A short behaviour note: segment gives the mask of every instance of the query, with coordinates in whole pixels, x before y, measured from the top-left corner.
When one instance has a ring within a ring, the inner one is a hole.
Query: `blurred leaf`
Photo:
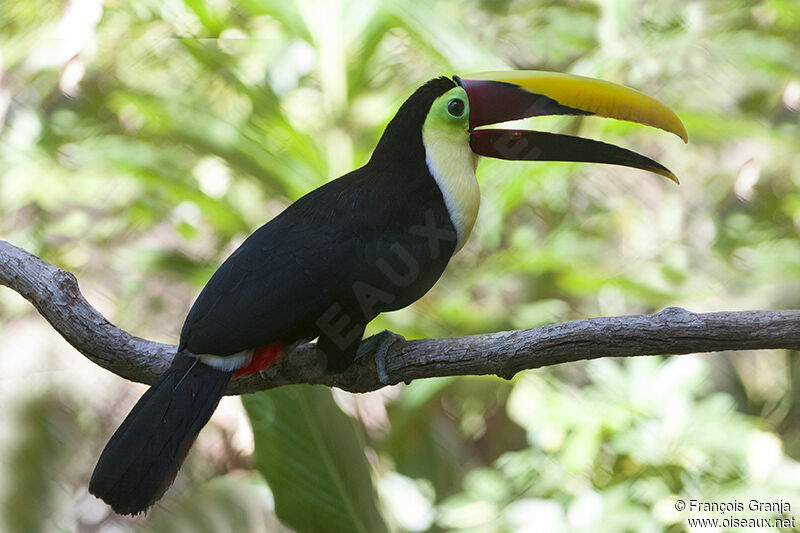
[[[279,0],[242,0],[240,3],[242,8],[253,15],[267,15],[276,19],[284,26],[289,34],[300,36],[306,39],[310,39],[310,35],[304,22],[297,10],[297,3],[287,2]]]
[[[473,37],[464,32],[462,27],[446,14],[436,10],[437,6],[417,0],[394,0],[387,4],[387,8],[401,22],[403,26],[415,36],[418,43],[427,47],[429,51],[440,56],[445,64],[459,70],[465,69],[476,70],[500,69],[505,63],[485,48],[477,45]],[[463,10],[456,4],[454,14]]]
[[[369,466],[364,455],[364,446],[355,423],[337,407],[328,388],[313,386],[288,386],[242,397],[251,421],[255,437],[255,464],[267,480],[274,495],[276,513],[283,522],[300,532],[333,531],[370,533],[384,531],[386,527],[377,506],[377,497],[373,485]]]
[[[50,531],[53,525],[50,521],[57,503],[56,490],[57,484],[53,484],[53,474],[68,470],[61,464],[67,460],[77,441],[76,424],[71,414],[56,395],[48,393],[30,399],[19,407],[17,427],[22,428],[4,461],[4,476],[7,481],[2,499],[2,517],[6,531],[32,533]]]
[[[214,479],[185,495],[165,508],[160,507],[154,510],[152,518],[141,531],[148,533],[168,533],[179,532],[194,533],[232,533],[256,531],[279,531],[283,529],[272,514],[273,501],[269,490],[257,476],[240,477],[229,475]]]

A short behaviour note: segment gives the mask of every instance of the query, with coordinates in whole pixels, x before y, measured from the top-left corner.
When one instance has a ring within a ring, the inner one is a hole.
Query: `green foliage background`
[[[672,304],[699,311],[800,307],[800,5],[795,0],[673,1],[346,1],[86,1],[4,0],[0,16],[0,236],[77,275],[89,297],[117,325],[144,337],[174,342],[191,301],[218,264],[246,235],[305,192],[366,162],[386,122],[415,87],[433,76],[503,68],[558,70],[608,79],[654,95],[675,109],[688,128],[690,145],[656,130],[591,118],[537,119],[534,127],[598,138],[652,155],[682,178],[680,187],[639,171],[604,166],[481,162],[482,207],[474,235],[434,289],[414,306],[376,319],[369,331],[389,328],[410,338],[481,333],[601,315],[653,312]],[[76,374],[83,357],[55,341],[44,349],[38,339],[51,333],[25,302],[9,291],[0,291],[0,348],[3,478],[0,499],[8,531],[170,531],[312,530],[318,522],[280,503],[297,496],[296,478],[271,475],[266,450],[286,450],[283,442],[258,440],[264,416],[290,431],[306,431],[294,417],[292,394],[331,417],[324,429],[347,435],[328,442],[359,469],[342,477],[361,498],[342,520],[366,513],[364,530],[384,527],[400,531],[684,531],[687,514],[673,509],[676,498],[721,501],[781,498],[800,510],[800,355],[783,351],[598,361],[526,372],[509,382],[488,378],[436,379],[365,397],[335,396],[348,415],[341,415],[326,391],[283,391],[247,399],[257,438],[255,462],[269,483],[250,472],[249,452],[195,450],[174,489],[150,516],[130,521],[109,515],[85,496],[86,481],[105,440],[141,389],[124,387],[95,368]],[[327,477],[305,497],[322,502]]]

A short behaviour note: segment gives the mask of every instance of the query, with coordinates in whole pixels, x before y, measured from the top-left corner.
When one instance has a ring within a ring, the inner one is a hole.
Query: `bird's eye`
[[[464,102],[460,99],[454,98],[449,101],[447,105],[447,109],[450,115],[456,118],[459,118],[463,116],[465,110],[465,106]]]

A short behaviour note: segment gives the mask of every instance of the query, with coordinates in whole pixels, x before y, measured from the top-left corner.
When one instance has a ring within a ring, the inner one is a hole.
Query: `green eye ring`
[[[460,118],[464,115],[466,108],[464,101],[458,98],[452,98],[447,104],[447,110],[450,115],[455,118]]]

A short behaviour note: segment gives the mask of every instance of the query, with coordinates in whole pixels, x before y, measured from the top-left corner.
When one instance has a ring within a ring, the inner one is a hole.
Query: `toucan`
[[[451,257],[465,245],[476,220],[481,198],[475,172],[479,156],[510,160],[598,162],[640,168],[678,181],[668,169],[644,155],[594,140],[539,131],[485,128],[494,124],[541,115],[594,115],[636,122],[669,131],[688,141],[680,119],[661,102],[624,86],[580,76],[536,71],[500,71],[432,79],[416,90],[403,104],[386,127],[367,164],[306,194],[249,236],[217,269],[192,305],[182,328],[178,348],[171,365],[139,400],[104,448],[90,480],[89,491],[121,514],[140,514],[154,504],[171,484],[196,436],[212,415],[230,380],[267,368],[297,343],[315,340],[329,372],[341,372],[366,352],[375,355],[382,381],[389,383],[382,364],[392,343],[400,337],[388,331],[362,340],[366,325],[380,313],[404,308],[424,295],[441,276]]]

